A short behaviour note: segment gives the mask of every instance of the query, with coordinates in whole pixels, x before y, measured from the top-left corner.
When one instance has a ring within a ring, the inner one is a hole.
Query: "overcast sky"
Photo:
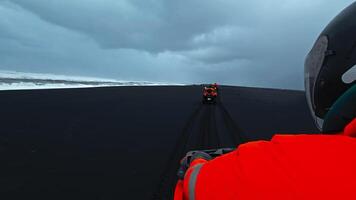
[[[8,70],[28,72],[90,76],[128,80],[140,80],[183,83],[215,82],[234,85],[297,89],[303,89],[303,69],[304,59],[319,34],[329,21],[344,8],[353,2],[352,0],[187,0],[0,0],[0,70]]]

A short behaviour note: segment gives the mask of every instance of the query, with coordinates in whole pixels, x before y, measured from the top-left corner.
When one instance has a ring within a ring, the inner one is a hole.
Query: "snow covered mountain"
[[[98,78],[88,77],[81,77],[61,75],[47,74],[29,73],[10,71],[0,71],[0,90],[38,89],[64,88],[70,88],[93,87],[99,87],[122,86],[143,86],[166,85],[179,85],[177,84],[157,83],[145,81],[122,81],[111,79]]]

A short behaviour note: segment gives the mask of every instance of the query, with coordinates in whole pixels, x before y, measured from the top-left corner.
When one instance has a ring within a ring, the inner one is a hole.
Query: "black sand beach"
[[[274,133],[308,133],[317,131],[310,116],[303,92],[295,91],[234,87],[220,87],[221,101],[216,105],[201,105],[201,86],[155,86],[153,87],[116,87],[104,88],[9,91],[0,91],[0,160],[0,193],[13,192],[10,199],[35,199],[36,197],[54,199],[170,199],[176,178],[177,164],[187,151],[195,149],[206,149],[224,147],[234,147],[243,142],[261,139],[270,139]]]

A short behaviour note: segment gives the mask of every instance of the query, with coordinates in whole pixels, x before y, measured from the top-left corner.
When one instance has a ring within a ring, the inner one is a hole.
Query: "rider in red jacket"
[[[266,199],[270,200],[289,199],[297,200],[304,199],[356,199],[356,193],[354,189],[356,182],[356,138],[351,138],[356,136],[356,118],[345,129],[345,130],[337,135],[275,135],[271,141],[259,141],[240,145],[238,149],[228,154],[210,160],[209,155],[202,152],[196,152],[183,179],[178,182],[175,193],[175,200],[205,200],[234,199],[238,200],[255,199]]]
[[[271,141],[260,141],[252,142],[241,145],[235,150],[227,149],[191,152],[181,161],[182,165],[178,174],[180,179],[175,190],[175,200],[202,200],[235,199],[239,200],[252,199],[299,199],[356,199],[355,187],[356,183],[356,78],[355,68],[356,62],[355,44],[356,36],[356,2],[346,9],[331,22],[322,33],[309,53],[305,63],[305,83],[307,100],[316,123],[324,134],[296,135],[275,135]]]

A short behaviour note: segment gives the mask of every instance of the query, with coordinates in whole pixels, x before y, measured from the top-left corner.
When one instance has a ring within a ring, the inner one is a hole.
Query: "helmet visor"
[[[323,123],[323,119],[322,119],[317,115],[316,110],[317,105],[315,101],[316,88],[316,84],[318,79],[318,76],[323,65],[325,57],[325,54],[327,50],[328,46],[328,38],[325,36],[321,36],[316,42],[307,57],[305,63],[305,84],[306,96],[309,107],[313,118],[314,118],[315,122],[319,129],[321,129]]]

